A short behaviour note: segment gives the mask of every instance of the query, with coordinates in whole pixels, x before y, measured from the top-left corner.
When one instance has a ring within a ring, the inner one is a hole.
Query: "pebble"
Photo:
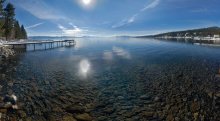
[[[155,103],[156,102],[160,101],[160,98],[158,96],[154,98]]]
[[[197,112],[193,114],[194,118],[194,121],[197,121],[199,114],[198,112]]]
[[[8,86],[11,87],[13,86],[13,82],[11,81],[12,82],[8,82]]]

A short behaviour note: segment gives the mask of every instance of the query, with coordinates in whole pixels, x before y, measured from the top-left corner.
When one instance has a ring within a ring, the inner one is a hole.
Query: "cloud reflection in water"
[[[131,57],[130,53],[126,50],[122,48],[114,46],[112,50],[113,50],[113,51],[116,55],[121,57],[125,59],[131,59]]]
[[[110,51],[105,51],[103,54],[103,59],[106,60],[113,60],[113,53]]]
[[[118,56],[124,59],[131,59],[131,54],[126,50],[120,47],[114,46],[113,46],[111,51],[107,51],[107,50],[103,52],[103,59],[109,61],[113,60],[114,58],[114,56]]]

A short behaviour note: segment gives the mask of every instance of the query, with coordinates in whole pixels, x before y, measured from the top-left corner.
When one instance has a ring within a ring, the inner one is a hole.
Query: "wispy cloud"
[[[40,23],[36,23],[38,24],[31,25],[25,28],[27,29],[31,29],[39,26],[45,23],[42,22]]]
[[[72,23],[70,23],[68,24],[72,27],[70,28],[68,28],[63,26],[59,24],[58,27],[63,33],[65,35],[69,36],[73,36],[74,35],[75,36],[77,34],[81,34],[82,32],[89,31],[87,30],[81,29]]]
[[[14,0],[12,0],[18,4],[15,5],[17,5],[25,10],[34,16],[40,19],[47,20],[55,20],[66,19],[66,17],[65,17],[55,9],[51,7],[44,2],[44,0],[21,0],[18,2]]]
[[[191,12],[196,13],[203,13],[208,12],[208,9],[206,8],[199,8],[201,9],[197,9],[191,10]]]
[[[118,23],[115,24],[111,27],[113,28],[117,28],[125,26],[130,24],[134,22],[135,22],[135,21],[140,14],[145,11],[149,9],[152,9],[158,6],[160,2],[160,0],[154,0],[154,1],[147,5],[138,12],[127,19],[124,19]]]
[[[118,28],[129,24],[134,22],[136,18],[139,14],[134,14],[134,15],[127,19],[124,19],[118,23],[115,24],[111,27],[114,28]]]
[[[154,0],[153,2],[147,5],[142,9],[141,10],[141,11],[145,11],[149,9],[152,9],[158,6],[160,2],[160,0]]]

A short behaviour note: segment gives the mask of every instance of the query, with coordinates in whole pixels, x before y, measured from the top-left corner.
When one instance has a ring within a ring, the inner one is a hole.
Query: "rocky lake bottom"
[[[121,40],[110,40],[103,42],[105,40],[94,40],[78,40],[76,47],[66,48],[59,48],[51,50],[20,53],[13,57],[1,62],[0,71],[0,118],[4,121],[101,121],[161,121],[165,120],[170,121],[220,121],[220,48],[210,48],[197,46],[184,43],[137,39]]]

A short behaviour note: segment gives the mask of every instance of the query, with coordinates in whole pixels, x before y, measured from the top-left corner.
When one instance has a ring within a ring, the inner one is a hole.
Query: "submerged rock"
[[[139,99],[144,100],[150,100],[152,98],[148,95],[143,95],[139,97],[141,98]]]
[[[200,104],[197,102],[192,102],[191,107],[191,111],[194,112],[198,111],[200,108]]]
[[[74,114],[75,113],[81,113],[85,112],[85,108],[81,106],[76,106],[72,105],[74,106],[70,106],[65,109],[66,111],[66,112]]]
[[[154,113],[155,112],[150,112],[144,111],[143,113],[142,111],[142,116],[147,118],[152,117],[153,117]]]
[[[15,105],[17,100],[17,97],[15,95],[11,95],[11,96],[6,95],[3,100],[5,103],[12,103],[10,104]]]
[[[93,119],[89,114],[85,113],[83,114],[79,114],[75,116],[76,119],[82,121],[92,121]]]
[[[3,86],[1,84],[0,87],[0,92],[2,90]]]
[[[1,74],[2,79],[3,79],[7,76],[5,74]]]
[[[18,113],[21,118],[25,118],[27,115],[24,111],[20,110],[19,109]]]
[[[78,121],[72,116],[67,114],[63,116],[63,121]]]
[[[3,103],[3,107],[7,109],[10,108],[14,109],[18,109],[18,107],[16,103],[17,103],[17,98],[13,93],[12,95],[8,96],[10,95],[6,95],[3,100],[4,104]]]

